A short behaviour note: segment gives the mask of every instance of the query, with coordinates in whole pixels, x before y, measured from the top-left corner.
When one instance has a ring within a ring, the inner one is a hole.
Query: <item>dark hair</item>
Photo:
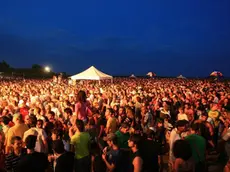
[[[73,113],[71,109],[70,108],[66,108],[65,107],[64,112],[70,115],[71,117]]]
[[[190,146],[189,142],[188,142],[185,140],[178,140],[174,143],[173,148],[173,153],[176,158],[180,158],[186,161],[191,158],[192,154],[191,146]]]
[[[4,125],[8,125],[10,121],[10,118],[6,117],[8,116],[3,116],[1,119],[1,123],[2,121]]]
[[[196,132],[200,131],[200,124],[199,123],[195,123],[191,125],[191,129]]]
[[[55,112],[51,111],[49,111],[49,115],[50,114],[55,117]]]
[[[146,137],[152,139],[156,138],[155,137],[155,132],[149,129],[148,129],[146,133]]]
[[[57,138],[58,136],[61,140],[63,136],[63,131],[59,129],[56,128],[52,130],[52,133],[56,135],[57,135]]]
[[[65,152],[64,145],[62,140],[57,140],[53,141],[52,145],[52,149],[53,149],[55,153],[61,154]]]
[[[34,149],[36,144],[37,136],[31,135],[30,135],[26,138],[25,142],[27,150],[28,149]]]
[[[188,123],[188,121],[184,120],[179,120],[180,121],[177,121],[176,125],[177,129],[179,127],[185,127]]]
[[[82,132],[84,131],[85,125],[84,127],[84,122],[81,120],[76,120],[76,125],[79,131]]]
[[[113,138],[109,141],[112,141],[114,145],[118,146],[118,140],[117,136]]]
[[[12,136],[11,143],[12,144],[14,144],[16,140],[19,141],[23,140],[22,139],[22,138],[18,136],[14,136],[13,138]]]
[[[77,101],[82,102],[86,102],[86,98],[87,98],[85,91],[81,90],[80,90],[77,95]]]
[[[31,121],[30,127],[36,127],[37,123],[38,120],[37,120],[36,116],[32,115],[30,115],[29,118]]]
[[[42,121],[44,120],[39,119],[38,121],[37,119],[37,122],[41,122],[42,126],[44,122]]]
[[[108,111],[112,114],[114,114],[114,110],[111,108],[107,108]]]
[[[132,134],[129,139],[131,141],[135,144],[136,144],[136,147],[139,148],[140,146],[141,140],[141,136],[138,134]]]

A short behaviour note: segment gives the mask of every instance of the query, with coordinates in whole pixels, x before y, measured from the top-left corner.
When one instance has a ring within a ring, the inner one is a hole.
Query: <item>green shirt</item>
[[[122,133],[118,130],[115,134],[116,134],[118,140],[118,144],[119,148],[125,148],[123,149],[129,148],[128,145],[128,140],[130,136],[129,133],[124,134]]]
[[[89,148],[90,136],[88,132],[84,132],[78,133],[79,132],[75,133],[75,135],[71,137],[71,144],[74,145],[75,149],[75,157],[76,159],[80,159],[85,157],[89,155]]]
[[[205,161],[205,156],[206,146],[206,142],[204,138],[203,137],[196,134],[193,134],[188,136],[184,139],[186,140],[190,143],[192,151],[192,155],[195,162],[197,163],[201,161]]]

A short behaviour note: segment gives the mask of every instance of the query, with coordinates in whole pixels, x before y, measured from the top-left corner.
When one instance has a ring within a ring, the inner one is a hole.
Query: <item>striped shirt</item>
[[[16,170],[17,165],[22,156],[25,155],[25,151],[27,150],[24,149],[20,152],[22,153],[18,156],[13,153],[15,152],[13,152],[6,156],[5,163],[7,172],[15,172]]]

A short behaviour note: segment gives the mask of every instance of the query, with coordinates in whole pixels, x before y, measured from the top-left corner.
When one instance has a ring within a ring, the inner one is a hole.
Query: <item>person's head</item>
[[[30,150],[33,150],[34,149],[36,144],[37,136],[33,135],[29,135],[25,140],[26,148]]]
[[[16,114],[15,113],[13,117],[13,121],[16,125],[17,124],[23,123],[22,115],[18,113],[17,113]]]
[[[14,136],[11,140],[11,143],[14,150],[20,150],[22,147],[22,138],[18,136]]]
[[[134,148],[139,149],[141,140],[141,136],[138,134],[135,134],[131,135],[128,141],[128,145],[131,149]]]
[[[109,119],[114,113],[113,109],[111,108],[107,108],[105,113],[106,119]]]
[[[158,120],[157,122],[157,126],[158,128],[163,127],[163,121],[162,120]]]
[[[0,120],[2,125],[5,126],[9,124],[10,120],[7,116],[2,116]]]
[[[31,125],[32,122],[30,118],[30,115],[26,115],[24,119],[25,124],[30,125]]]
[[[106,134],[108,135],[102,139],[107,142],[108,146],[111,147],[115,145],[117,146],[118,145],[118,141],[117,136],[113,133],[108,133],[110,134]]]
[[[122,123],[120,129],[121,132],[125,134],[129,132],[130,126],[126,123]]]
[[[173,153],[176,158],[180,158],[184,160],[185,161],[189,160],[192,156],[192,152],[190,144],[185,140],[177,140],[173,145]]]
[[[217,103],[213,103],[212,105],[211,103],[211,109],[212,111],[216,111],[218,108],[218,104]]]
[[[141,103],[141,99],[138,95],[136,98],[136,102]]]
[[[177,121],[176,125],[177,131],[179,131],[181,133],[185,131],[187,123],[189,123],[185,120],[181,120]]]
[[[36,115],[40,115],[41,113],[41,109],[39,107],[35,107],[34,110],[34,114]]]
[[[51,133],[52,133],[51,137],[53,141],[57,140],[61,140],[63,136],[63,131],[59,129],[56,128],[52,130]]]
[[[206,111],[202,111],[204,112],[201,112],[201,120],[203,121],[207,121],[208,117],[208,113]]]
[[[55,118],[55,113],[53,111],[49,111],[48,116],[49,121],[53,121]]]
[[[63,154],[65,152],[64,145],[62,140],[54,140],[52,144],[52,148],[55,154]]]
[[[84,132],[85,128],[84,123],[82,120],[76,120],[76,127],[79,132]]]
[[[37,119],[37,128],[43,128],[43,120],[39,119],[38,121]]]
[[[125,111],[124,107],[120,107],[118,113],[119,111],[119,115],[121,115],[125,113]]]
[[[86,91],[80,90],[77,95],[77,101],[82,102],[86,102],[87,97],[85,92]]]
[[[192,123],[190,130],[191,134],[200,134],[200,126],[202,126],[198,123],[194,123],[193,125]]]
[[[142,106],[141,109],[142,116],[143,114],[144,116],[147,112],[147,107],[146,106]]]
[[[184,107],[180,107],[179,109],[179,113],[183,114],[184,112]]]
[[[30,127],[36,127],[37,123],[37,119],[36,116],[32,115],[30,117],[29,115],[30,125],[29,123]]]
[[[154,139],[155,137],[155,133],[152,129],[148,129],[146,133],[147,140],[148,139]]]
[[[65,108],[64,111],[64,118],[67,119],[72,116],[73,112],[72,112],[71,108]]]

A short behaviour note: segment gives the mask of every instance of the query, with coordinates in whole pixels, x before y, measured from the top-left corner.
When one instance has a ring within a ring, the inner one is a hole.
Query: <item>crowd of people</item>
[[[115,78],[113,82],[102,82],[86,81],[72,85],[65,80],[58,83],[51,80],[0,80],[0,170],[8,172],[41,172],[45,171],[64,172],[154,172],[166,170],[174,172],[194,172],[207,171],[206,155],[214,151],[218,153],[220,145],[225,144],[226,161],[225,172],[230,171],[230,83],[204,80],[170,79],[139,79]],[[164,156],[168,157],[167,170],[162,160]]]

